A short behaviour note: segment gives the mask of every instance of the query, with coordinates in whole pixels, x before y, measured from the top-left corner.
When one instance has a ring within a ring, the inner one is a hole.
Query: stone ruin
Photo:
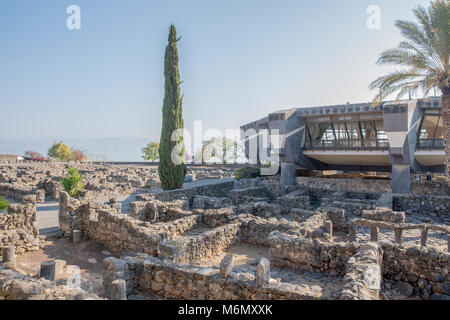
[[[390,194],[370,185],[372,181],[360,182],[343,187],[334,181],[319,181],[302,179],[294,186],[288,187],[284,196],[280,195],[278,176],[238,181],[228,181],[167,192],[138,194],[126,209],[116,200],[105,201],[100,197],[71,198],[66,192],[59,191],[59,224],[61,231],[59,236],[77,243],[90,240],[103,244],[113,255],[105,259],[103,278],[104,296],[96,296],[87,288],[82,292],[61,293],[61,287],[54,283],[51,297],[45,297],[37,290],[26,297],[52,298],[66,295],[68,299],[81,298],[92,299],[103,298],[124,300],[137,294],[170,299],[266,299],[387,300],[408,298],[442,300],[450,298],[450,232],[449,223],[450,195],[444,192],[436,195],[415,193],[411,195]],[[39,241],[34,244],[1,239],[3,247],[14,245],[25,250],[39,247]],[[33,212],[29,198],[23,197],[24,204],[16,206],[7,214]],[[0,281],[17,282],[22,275],[13,275],[10,269],[0,270]],[[33,218],[29,217],[30,226],[18,224],[18,228],[27,228],[31,238],[40,239],[33,231]],[[0,296],[15,299],[10,285],[8,290],[0,291]],[[46,281],[48,277],[41,277],[27,282]],[[8,267],[9,255],[7,254],[2,268]],[[29,205],[29,209],[20,211],[17,207]],[[32,286],[45,287],[44,282]],[[56,263],[49,265],[56,270]]]

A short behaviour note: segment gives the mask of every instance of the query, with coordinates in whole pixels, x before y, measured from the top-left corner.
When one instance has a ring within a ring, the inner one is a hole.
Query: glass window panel
[[[436,116],[425,116],[424,119],[421,132],[421,138],[425,139],[430,138],[428,139],[439,138],[443,138],[443,124],[442,117]]]

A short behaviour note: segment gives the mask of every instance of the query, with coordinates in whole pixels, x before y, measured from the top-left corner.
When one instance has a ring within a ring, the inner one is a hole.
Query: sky
[[[194,121],[203,121],[203,129],[231,129],[263,117],[276,110],[294,107],[366,102],[374,98],[367,85],[390,69],[374,65],[381,52],[398,44],[401,37],[393,22],[398,19],[413,20],[412,9],[418,5],[428,5],[429,1],[413,0],[318,0],[314,1],[292,0],[84,0],[2,0],[0,4],[0,110],[1,114],[0,139],[38,138],[61,139],[65,137],[80,138],[141,137],[159,141],[164,90],[163,61],[169,26],[173,23],[182,37],[178,45],[184,102],[183,108],[185,127],[192,132]],[[69,16],[65,11],[72,4],[81,8],[81,30],[69,30],[65,24]],[[381,8],[381,29],[370,30],[366,24],[369,17],[366,10],[371,4]]]

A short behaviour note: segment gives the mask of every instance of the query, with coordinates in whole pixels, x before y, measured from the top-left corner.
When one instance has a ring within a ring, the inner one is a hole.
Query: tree
[[[212,138],[204,142],[201,149],[197,150],[195,157],[197,159],[202,159],[202,162],[209,163],[236,163],[238,156],[239,147],[237,141],[228,138],[222,137],[212,137]]]
[[[52,158],[59,159],[57,160],[64,161],[69,160],[71,156],[71,152],[67,145],[65,145],[62,141],[58,143],[54,142],[52,146],[48,151],[48,156]]]
[[[427,10],[420,6],[413,10],[419,23],[400,20],[395,22],[404,39],[397,48],[388,50],[382,53],[377,62],[380,65],[395,65],[404,67],[379,78],[370,84],[369,88],[380,90],[374,100],[374,105],[378,104],[386,97],[397,92],[397,100],[406,94],[414,94],[421,90],[426,96],[433,88],[438,88],[442,93],[442,115],[444,130],[444,141],[446,156],[445,164],[448,178],[450,171],[450,87],[449,72],[450,38],[449,26],[450,16],[450,0],[435,0]]]
[[[86,160],[88,159],[86,155],[83,150],[73,147],[70,150],[71,153],[70,160],[79,161]]]
[[[61,183],[64,189],[71,197],[75,197],[79,195],[84,187],[83,183],[82,182],[82,176],[80,172],[75,168],[70,168],[68,169],[68,173],[61,181]]]
[[[34,151],[26,151],[24,155],[25,158],[34,161],[43,161],[45,160],[43,156],[39,153]]]
[[[159,143],[157,142],[150,142],[147,146],[141,149],[143,153],[143,154],[142,158],[145,160],[150,160],[154,162],[155,161],[159,159],[159,151],[158,153],[159,147]]]
[[[184,124],[182,112],[182,97],[180,93],[180,79],[178,62],[179,62],[177,46],[177,42],[181,39],[177,38],[175,25],[171,25],[165,55],[164,71],[165,79],[165,89],[163,106],[162,110],[163,116],[161,137],[159,151],[159,156],[160,160],[158,168],[158,172],[163,190],[172,190],[181,188],[185,179],[186,173],[186,164],[185,149],[183,137],[183,132]]]

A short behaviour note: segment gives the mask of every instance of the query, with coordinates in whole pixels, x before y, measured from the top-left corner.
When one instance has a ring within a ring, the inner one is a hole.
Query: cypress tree
[[[176,33],[175,25],[171,25],[165,55],[164,69],[165,83],[165,89],[163,106],[162,111],[163,115],[161,137],[159,151],[159,156],[160,160],[158,169],[162,190],[172,190],[181,188],[185,179],[186,173],[186,158],[182,130],[184,126],[182,111],[182,97],[180,93],[180,79],[178,62],[179,62],[177,46],[178,39]],[[172,136],[177,130],[179,134],[176,141],[172,141]]]

